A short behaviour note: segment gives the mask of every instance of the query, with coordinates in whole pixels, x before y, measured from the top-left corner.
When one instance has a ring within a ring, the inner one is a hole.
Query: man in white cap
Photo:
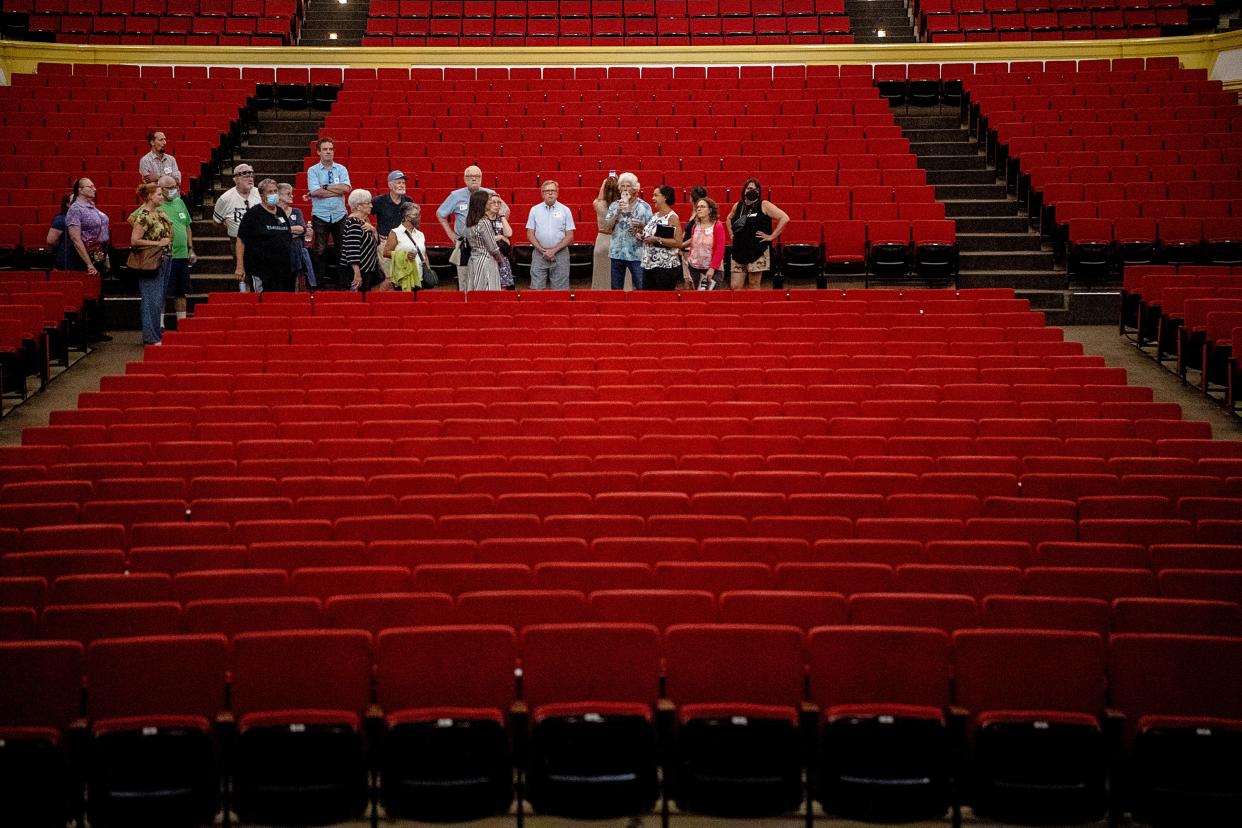
[[[260,196],[254,185],[254,168],[247,163],[239,163],[234,167],[233,174],[234,187],[222,194],[215,202],[213,210],[213,221],[224,226],[231,243],[229,248],[234,248],[240,223],[248,209],[260,203]],[[246,284],[242,280],[244,273],[243,262],[237,257],[234,272],[242,285]]]
[[[400,224],[404,205],[413,202],[406,194],[407,182],[405,174],[400,170],[392,170],[387,177],[389,190],[388,194],[376,197],[372,204],[372,213],[376,216],[378,237],[382,242],[394,228]],[[381,269],[386,277],[390,276],[391,259],[381,256],[379,261]]]

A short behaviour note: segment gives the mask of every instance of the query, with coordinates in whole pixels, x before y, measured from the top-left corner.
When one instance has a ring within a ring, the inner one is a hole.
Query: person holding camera
[[[615,171],[610,171],[609,175],[602,183],[597,197],[593,202],[596,218],[597,234],[593,251],[592,290],[608,290],[611,285],[611,275],[610,254],[611,234],[603,230],[607,212],[611,204],[619,199],[620,193]]]
[[[652,215],[652,207],[639,196],[639,181],[633,173],[625,172],[618,177],[619,197],[607,210],[599,230],[612,235],[609,249],[611,286],[614,291],[624,289],[627,270],[631,276],[633,289],[643,290],[643,274],[640,235]]]

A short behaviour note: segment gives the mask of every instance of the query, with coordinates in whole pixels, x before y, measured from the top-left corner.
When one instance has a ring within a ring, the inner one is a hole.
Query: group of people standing
[[[771,243],[783,232],[790,216],[763,197],[759,180],[750,177],[744,184],[742,196],[722,222],[717,204],[700,185],[690,189],[693,214],[684,229],[674,208],[676,190],[666,184],[651,188],[650,203],[642,199],[638,178],[631,172],[606,177],[593,204],[597,216],[599,232],[595,243],[592,288],[622,290],[628,285],[637,290],[675,290],[679,285],[688,290],[709,290],[724,286],[724,259],[726,246],[730,247],[729,285],[732,290],[759,288],[764,274],[771,270]]]

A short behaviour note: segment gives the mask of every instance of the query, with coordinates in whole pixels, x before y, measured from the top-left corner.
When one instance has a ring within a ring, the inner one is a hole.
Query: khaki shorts
[[[735,261],[731,261],[731,274],[736,274],[764,272],[770,270],[770,250],[763,252],[763,255],[756,260],[747,264],[740,264]]]

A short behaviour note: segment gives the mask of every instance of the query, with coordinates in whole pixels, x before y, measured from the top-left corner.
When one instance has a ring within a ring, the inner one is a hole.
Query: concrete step
[[[865,34],[861,35],[856,32],[854,36],[854,42],[857,44],[875,44],[898,43],[916,43],[919,41],[912,34],[907,36],[900,36],[890,35],[885,37],[881,37],[870,34]]]
[[[928,183],[935,185],[963,185],[967,184],[988,185],[997,183],[995,170],[990,169],[980,170],[934,170],[928,171],[927,176]]]
[[[247,145],[241,148],[240,153],[248,163],[253,165],[273,160],[286,160],[304,157],[309,145],[303,141],[295,145],[279,146],[265,146]]]
[[[957,283],[960,288],[1010,287],[1016,290],[1064,290],[1069,287],[1065,274],[1051,271],[994,270],[990,271],[967,271],[963,269],[958,278]]]
[[[1024,216],[1017,216],[1013,217],[959,217],[955,218],[958,234],[1025,234],[1028,230],[1028,219]]]
[[[918,156],[918,166],[929,171],[936,170],[979,170],[988,169],[987,159],[981,155],[968,156],[964,155],[934,156]]]
[[[1054,266],[1053,253],[1037,250],[1032,251],[962,251],[960,255],[960,270],[972,272],[1006,269],[1016,269],[1033,272],[1043,270],[1051,271]]]
[[[1045,291],[1030,290],[1019,293],[1015,291],[1015,297],[1028,300],[1032,309],[1044,311],[1063,311],[1067,309],[1068,295],[1065,291],[1053,290]]]
[[[970,217],[991,217],[1014,216],[1018,215],[1018,205],[1014,202],[983,200],[948,201],[944,201],[947,218]]]
[[[911,151],[917,155],[940,156],[972,156],[979,155],[979,150],[974,144],[963,141],[937,142],[915,142],[911,140]]]
[[[938,184],[936,188],[936,198],[943,200],[1005,200],[1007,196],[1004,185],[1000,184]]]
[[[1042,251],[1041,239],[1036,235],[1011,235],[984,233],[980,234],[969,234],[958,232],[957,237],[959,250],[963,252],[1030,251],[1028,252]]]
[[[229,257],[233,249],[233,242],[222,232],[223,228],[213,224],[213,232],[221,235],[206,236],[194,235],[194,242],[195,250],[201,261],[205,257]]]
[[[967,136],[966,132],[959,128],[929,128],[927,129],[903,129],[904,136],[913,144],[948,143],[962,142]]]
[[[955,111],[948,114],[910,114],[896,115],[894,121],[904,130],[926,130],[930,129],[962,131],[960,114]]]
[[[879,11],[901,13],[907,10],[906,3],[902,0],[847,0],[845,7],[846,13],[852,17],[857,13],[865,14],[870,11]]]
[[[912,30],[912,25],[907,13],[893,13],[877,11],[870,14],[855,14],[850,16],[851,28],[856,31],[874,28],[884,28],[891,32],[903,29]]]

